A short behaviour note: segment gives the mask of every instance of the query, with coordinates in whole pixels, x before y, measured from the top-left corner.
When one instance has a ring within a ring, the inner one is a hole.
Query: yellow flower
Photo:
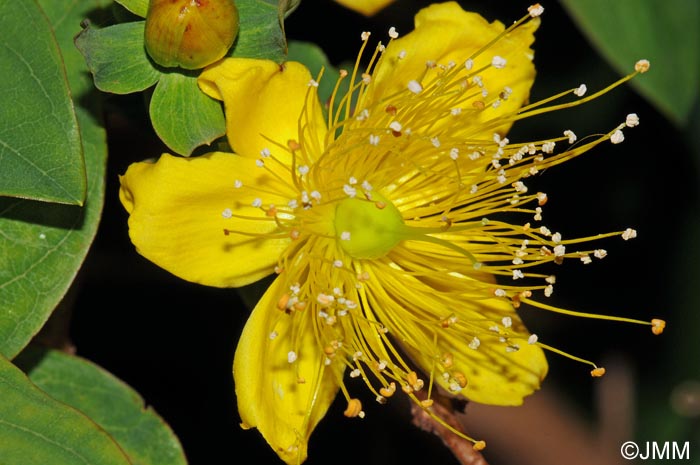
[[[372,16],[395,0],[334,0],[338,3],[349,9],[356,11],[366,16]]]
[[[456,3],[435,4],[417,13],[414,31],[400,39],[392,27],[389,44],[376,46],[366,67],[360,65],[370,34],[362,33],[362,48],[353,72],[343,72],[325,113],[316,93],[318,82],[301,63],[228,58],[203,71],[199,87],[225,104],[228,139],[236,154],[218,152],[187,159],[163,154],[156,163],[135,163],[122,178],[121,199],[129,214],[130,237],[141,254],[185,280],[221,287],[243,286],[275,272],[277,277],[254,309],[241,336],[233,363],[236,392],[243,427],[256,427],[286,463],[299,463],[306,458],[308,438],[339,391],[348,399],[347,417],[364,417],[361,401],[351,394],[363,382],[382,404],[400,390],[428,411],[436,386],[473,401],[499,405],[518,405],[539,386],[548,369],[542,348],[591,364],[594,377],[603,374],[602,368],[544,344],[525,328],[515,309],[522,303],[560,313],[652,324],[623,318],[583,314],[546,305],[555,277],[537,271],[537,266],[570,258],[586,262],[606,255],[603,249],[574,250],[574,245],[615,234],[633,238],[634,230],[569,240],[539,224],[546,194],[528,191],[523,179],[570,159],[607,140],[621,142],[623,128],[638,123],[634,115],[608,133],[577,143],[572,131],[548,140],[512,143],[504,135],[516,120],[589,101],[634,76],[635,72],[596,94],[584,98],[585,87],[570,89],[545,101],[527,104],[535,72],[530,49],[539,20],[540,6],[509,28],[462,10]],[[552,101],[573,94],[575,101],[544,107]],[[353,84],[346,94],[338,89],[347,81]],[[659,319],[653,326],[656,333],[664,329]]]

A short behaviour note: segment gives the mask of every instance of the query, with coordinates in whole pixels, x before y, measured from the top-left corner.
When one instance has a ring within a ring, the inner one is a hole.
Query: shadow
[[[54,228],[69,229],[76,230],[82,228],[85,218],[86,205],[82,206],[52,203],[33,200],[4,197],[0,197],[0,218],[8,219],[28,224],[41,225]]]

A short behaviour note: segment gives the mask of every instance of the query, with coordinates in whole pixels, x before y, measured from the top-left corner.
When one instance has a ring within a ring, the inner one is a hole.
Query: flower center
[[[372,259],[384,256],[398,244],[405,236],[406,229],[400,212],[392,203],[378,193],[372,192],[372,200],[356,198],[348,198],[339,202],[336,208],[334,224],[337,237],[343,250],[355,259]]]

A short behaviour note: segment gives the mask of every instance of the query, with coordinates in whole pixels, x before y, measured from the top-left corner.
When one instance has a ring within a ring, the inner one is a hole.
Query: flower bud
[[[237,34],[239,26],[238,12],[233,0],[150,0],[145,27],[145,47],[152,59],[158,64],[165,67],[179,66],[186,69],[198,69],[219,60],[228,52]]]

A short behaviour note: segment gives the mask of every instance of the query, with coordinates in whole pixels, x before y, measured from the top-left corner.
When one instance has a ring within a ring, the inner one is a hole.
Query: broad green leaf
[[[2,35],[0,42],[0,68],[3,76],[0,91],[0,196],[10,196],[45,201],[81,205],[85,199],[86,187],[85,170],[77,121],[60,52],[50,25],[35,0],[0,2],[0,28]]]
[[[563,0],[564,5],[593,44],[610,63],[623,75],[632,71],[635,61],[642,58],[648,59],[651,63],[650,71],[632,81],[632,85],[675,124],[684,125],[693,107],[697,103],[700,86],[700,33],[698,27],[700,23],[700,3],[695,0],[620,0],[616,1],[600,0]]]
[[[144,21],[137,21],[107,27],[103,29],[97,29],[89,25],[82,31],[75,41],[76,46],[83,54],[88,67],[94,78],[95,86],[102,91],[120,94],[126,94],[144,90],[155,84],[162,75],[154,63],[150,60],[144,47]]]
[[[187,156],[191,154],[194,149],[204,144],[208,144],[225,133],[225,122],[223,112],[220,103],[208,97],[198,87],[196,74],[188,75],[176,72],[163,74],[153,94],[150,104],[150,114],[153,126],[157,134],[169,148],[179,154]]]
[[[143,399],[131,388],[105,370],[82,358],[51,350],[44,350],[31,346],[16,358],[16,363],[28,374],[31,381],[53,398],[79,410],[90,418],[108,433],[119,445],[134,465],[183,465],[187,463],[179,441],[161,417],[150,407],[145,407]]]
[[[282,13],[276,0],[237,0],[236,4],[239,10],[240,24],[239,34],[229,55],[236,57],[261,58],[273,60],[279,62],[283,61],[286,55],[286,42],[283,30]]]
[[[87,173],[87,199],[84,207],[44,203],[21,199],[0,198],[0,300],[2,307],[0,314],[0,353],[12,359],[39,330],[65,294],[83,261],[96,232],[102,209],[104,194],[104,179],[107,149],[105,132],[100,121],[95,115],[99,115],[99,98],[95,96],[82,59],[72,43],[72,38],[80,29],[79,24],[89,10],[105,2],[89,1],[72,2],[68,7],[63,0],[41,0],[45,13],[56,26],[56,33],[67,64],[72,64],[66,69],[70,86],[77,102],[89,102],[93,108],[76,107]]]
[[[120,4],[128,10],[140,17],[145,18],[148,10],[149,0],[114,0]]]
[[[80,412],[52,398],[31,383],[24,373],[12,364],[5,357],[0,356],[0,435],[0,462],[4,465],[65,465],[88,464],[113,465],[132,465],[127,457],[105,431]]]

